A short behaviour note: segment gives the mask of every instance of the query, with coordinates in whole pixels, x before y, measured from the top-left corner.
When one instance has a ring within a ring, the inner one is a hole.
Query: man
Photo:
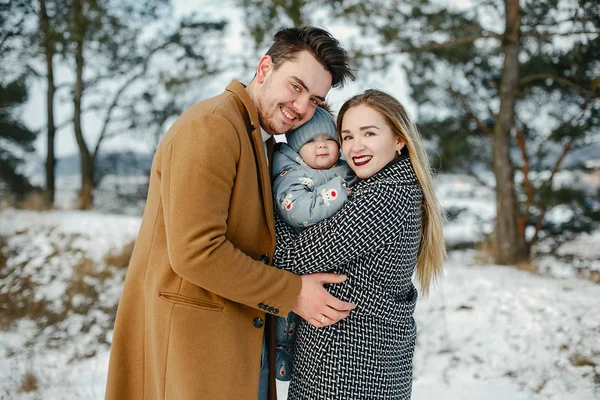
[[[309,120],[330,89],[354,78],[348,66],[346,53],[329,33],[317,27],[284,29],[275,35],[274,44],[259,62],[254,79],[247,87],[233,80],[222,95],[197,103],[182,114],[165,135],[154,157],[147,203],[119,305],[111,349],[106,398],[118,400],[135,399],[256,399],[259,392],[259,373],[264,334],[272,348],[270,315],[285,315],[292,310],[317,327],[330,325],[347,316],[354,305],[333,298],[323,287],[323,283],[341,283],[346,277],[324,274],[297,276],[269,265],[275,246],[274,218],[267,158],[264,145],[265,136],[272,149],[272,134],[279,134],[298,127]],[[262,380],[261,394],[268,385],[268,399],[276,399],[274,372],[272,367],[267,380]],[[269,365],[273,365],[273,354],[269,354]]]

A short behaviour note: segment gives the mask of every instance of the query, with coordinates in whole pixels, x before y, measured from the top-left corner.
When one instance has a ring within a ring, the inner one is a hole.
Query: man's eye
[[[320,100],[316,99],[311,99],[312,103],[317,106],[320,104]]]
[[[301,88],[297,85],[295,84],[293,84],[291,85],[293,89],[297,92],[300,92],[301,90]]]

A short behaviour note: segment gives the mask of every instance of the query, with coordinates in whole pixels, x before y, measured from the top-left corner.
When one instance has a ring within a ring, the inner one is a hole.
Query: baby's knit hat
[[[339,146],[339,142],[335,122],[331,114],[321,107],[317,107],[313,116],[310,120],[298,128],[288,132],[286,134],[287,143],[294,151],[298,153],[302,146],[310,139],[323,134],[327,135],[333,138]]]

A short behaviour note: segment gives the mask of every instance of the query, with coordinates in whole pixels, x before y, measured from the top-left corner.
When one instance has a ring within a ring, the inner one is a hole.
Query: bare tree
[[[46,97],[47,109],[46,107],[47,123],[47,150],[45,168],[45,189],[44,194],[46,206],[50,208],[54,207],[55,191],[55,166],[56,162],[55,153],[55,141],[56,129],[54,117],[54,101],[56,88],[54,78],[54,58],[56,53],[55,46],[55,42],[50,25],[48,13],[45,0],[40,0],[39,27],[40,35],[46,63],[46,82],[47,86]]]

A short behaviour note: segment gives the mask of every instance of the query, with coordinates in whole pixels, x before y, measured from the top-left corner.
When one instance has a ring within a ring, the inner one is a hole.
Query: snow
[[[444,227],[444,236],[448,246],[455,247],[464,244],[469,245],[483,241],[493,230],[493,221],[496,213],[495,198],[495,193],[493,188],[483,186],[470,177],[462,175],[444,174],[438,176],[436,180],[436,193],[443,208],[456,215]]]
[[[420,299],[415,314],[418,332],[414,363],[413,399],[595,399],[600,398],[600,285],[576,277],[573,266],[556,258],[549,260],[566,273],[559,277],[532,273],[505,266],[476,265],[477,255],[473,250],[453,251],[445,267],[445,276],[433,289],[429,297]],[[0,398],[21,400],[46,399],[103,399],[114,312],[121,291],[125,268],[107,264],[106,255],[117,254],[136,237],[140,224],[140,217],[93,212],[65,211],[38,212],[9,209],[0,212],[0,235],[3,239],[7,271],[0,271],[0,298],[3,315],[13,304],[22,315],[8,323],[0,314]],[[484,188],[474,197],[475,184],[464,178],[445,179],[446,184],[458,189],[453,196],[439,196],[449,205],[466,208],[444,227],[450,240],[457,243],[481,238],[488,229],[472,229],[477,214],[481,224],[490,223],[486,216],[494,211]],[[560,247],[558,252],[598,266],[600,233],[582,235]],[[45,317],[18,305],[27,298],[47,308],[52,315]],[[38,390],[29,392],[20,391],[26,374],[34,374]],[[278,382],[279,398],[285,399],[287,384]]]
[[[600,232],[597,231],[590,234],[584,233],[577,238],[560,246],[557,252],[560,255],[577,255],[583,258],[597,261],[591,265],[595,265],[595,269],[600,269]]]

